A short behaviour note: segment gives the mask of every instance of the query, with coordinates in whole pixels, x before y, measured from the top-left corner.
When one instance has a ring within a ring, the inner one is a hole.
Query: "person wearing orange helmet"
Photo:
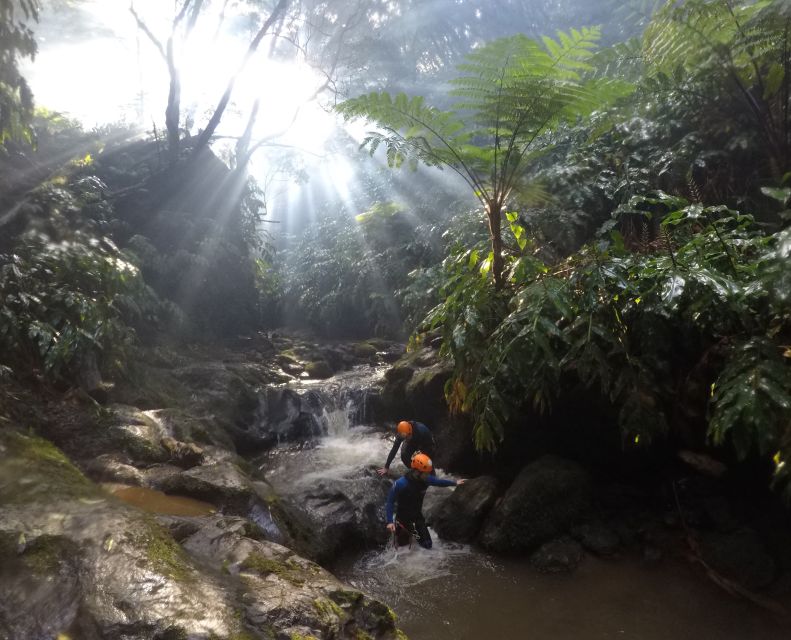
[[[386,475],[393,460],[400,447],[401,449],[401,460],[409,470],[414,453],[419,452],[424,453],[430,457],[434,455],[435,445],[432,433],[425,424],[412,420],[403,420],[398,423],[396,430],[396,438],[383,468],[378,469],[379,475]]]
[[[428,486],[437,486],[442,487],[463,484],[465,480],[451,480],[437,478],[433,473],[433,463],[429,456],[423,453],[415,453],[410,460],[410,469],[392,485],[387,498],[386,507],[387,529],[394,533],[397,546],[409,544],[414,538],[422,548],[430,549],[433,543],[422,512],[423,500]]]

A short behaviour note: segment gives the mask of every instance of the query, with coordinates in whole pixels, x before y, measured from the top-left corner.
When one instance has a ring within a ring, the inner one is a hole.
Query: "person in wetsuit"
[[[423,453],[415,453],[410,462],[410,469],[392,485],[387,498],[386,507],[387,529],[395,534],[396,546],[410,544],[410,538],[414,538],[422,548],[430,549],[433,543],[422,512],[423,500],[428,486],[453,486],[463,484],[465,480],[455,480],[441,479],[432,474],[433,464],[430,458]]]
[[[409,470],[414,453],[421,452],[430,457],[434,455],[435,445],[432,433],[425,424],[415,421],[400,421],[397,426],[397,432],[395,441],[388,456],[384,467],[378,470],[379,475],[385,476],[400,446],[401,450],[401,460]]]

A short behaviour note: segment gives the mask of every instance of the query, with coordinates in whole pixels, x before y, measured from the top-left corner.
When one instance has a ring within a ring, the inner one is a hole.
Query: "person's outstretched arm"
[[[385,475],[389,469],[390,466],[397,452],[403,441],[403,439],[397,436],[393,445],[389,453],[384,467],[379,469],[378,472],[381,475]]]
[[[441,487],[454,486],[463,484],[467,481],[464,479],[455,480],[439,478],[433,475],[428,475],[426,481],[429,485]]]

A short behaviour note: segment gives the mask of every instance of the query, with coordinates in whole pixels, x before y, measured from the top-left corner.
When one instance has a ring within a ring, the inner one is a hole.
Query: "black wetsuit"
[[[408,544],[410,536],[414,537],[421,546],[428,549],[432,548],[432,541],[422,511],[423,500],[428,486],[453,486],[457,483],[453,480],[440,479],[435,476],[421,473],[415,470],[410,470],[394,483],[388,495],[386,507],[387,517],[387,523],[396,523],[396,541],[398,545]]]
[[[434,438],[430,430],[425,424],[415,421],[409,421],[412,426],[412,435],[409,440],[397,435],[384,467],[389,468],[400,446],[401,448],[401,459],[405,466],[409,469],[411,465],[411,459],[413,454],[419,451],[426,454],[433,459],[435,448]]]

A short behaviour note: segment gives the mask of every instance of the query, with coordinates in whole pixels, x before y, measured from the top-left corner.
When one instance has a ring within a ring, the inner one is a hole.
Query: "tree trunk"
[[[235,75],[231,77],[221,98],[215,110],[205,128],[198,137],[193,154],[197,155],[209,142],[221,120],[232,94],[237,76],[242,72],[254,55],[261,41],[269,29],[279,18],[288,6],[291,0],[279,0],[279,1],[250,44],[240,66]]]
[[[180,150],[180,134],[179,130],[180,112],[180,99],[181,95],[180,74],[179,70],[175,62],[174,45],[174,36],[172,33],[167,43],[166,60],[170,76],[170,82],[167,106],[165,116],[168,146],[168,159],[170,164],[174,165],[178,159]]]
[[[501,290],[504,284],[503,275],[504,266],[503,257],[503,249],[501,231],[501,215],[502,205],[495,201],[487,204],[486,211],[489,227],[493,259],[491,268],[496,290]]]

